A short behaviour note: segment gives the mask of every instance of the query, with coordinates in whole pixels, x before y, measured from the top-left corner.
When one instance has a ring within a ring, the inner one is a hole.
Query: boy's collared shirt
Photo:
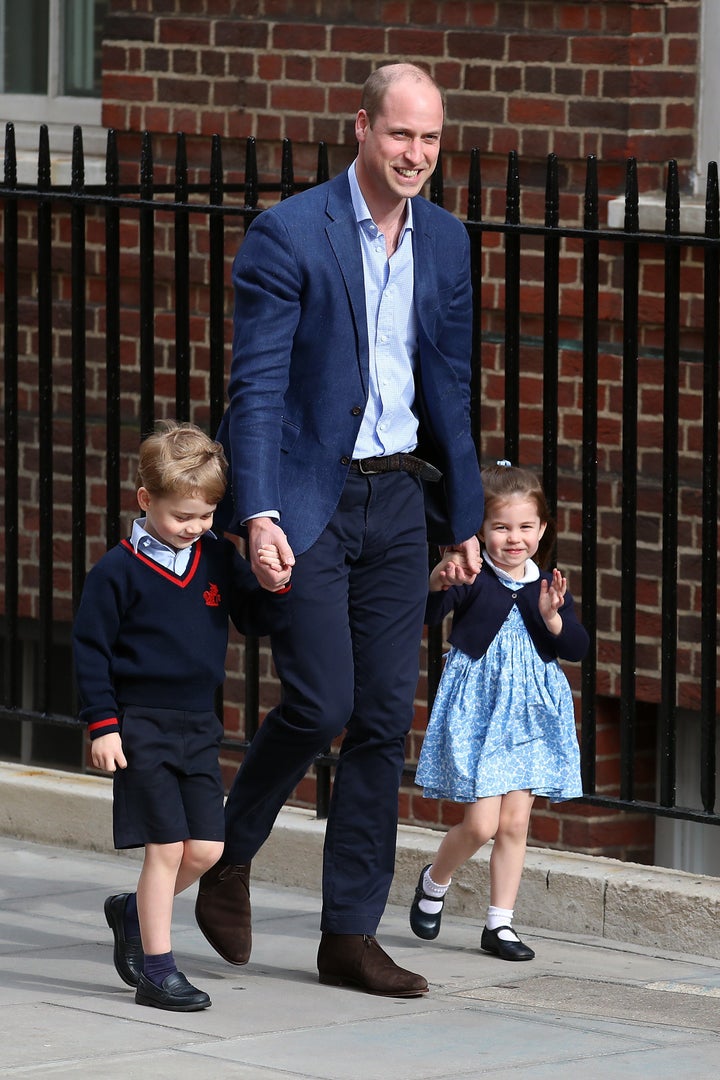
[[[145,555],[151,558],[160,565],[179,576],[183,575],[188,565],[193,545],[177,550],[165,544],[149,534],[145,529],[146,518],[140,518],[134,520],[130,540],[135,553],[139,550]],[[212,530],[207,530],[206,535],[212,538],[216,538]]]

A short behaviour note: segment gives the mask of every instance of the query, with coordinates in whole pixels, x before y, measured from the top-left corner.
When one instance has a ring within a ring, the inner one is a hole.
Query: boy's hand
[[[123,769],[127,767],[127,761],[123,752],[120,733],[113,732],[99,737],[91,742],[91,759],[94,767],[109,773],[114,773],[117,767]]]
[[[252,569],[261,586],[270,591],[276,591],[288,587],[295,559],[291,548],[283,531],[272,518],[256,518],[248,520],[248,553]]]

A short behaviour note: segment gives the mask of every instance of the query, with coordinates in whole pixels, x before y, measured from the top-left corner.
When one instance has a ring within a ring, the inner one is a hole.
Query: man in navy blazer
[[[425,70],[405,63],[380,67],[366,82],[356,122],[358,156],[346,173],[263,212],[252,224],[234,263],[235,315],[229,406],[219,434],[231,461],[232,510],[226,527],[248,536],[248,553],[259,581],[270,590],[291,586],[292,626],[272,638],[274,660],[282,685],[282,703],[270,712],[254,738],[228,796],[224,859],[201,880],[196,910],[198,923],[211,944],[229,963],[247,963],[251,945],[249,863],[269,834],[278,812],[317,754],[344,732],[334,782],[325,838],[319,976],[324,984],[354,985],[373,993],[413,996],[427,992],[427,980],[396,965],[374,939],[393,876],[399,788],[407,733],[412,720],[427,586],[427,540],[462,551],[467,582],[480,568],[476,533],[483,519],[482,486],[470,428],[471,293],[467,231],[457,219],[418,195],[437,162],[444,113],[440,91]],[[261,562],[257,549],[274,543],[278,559]]]

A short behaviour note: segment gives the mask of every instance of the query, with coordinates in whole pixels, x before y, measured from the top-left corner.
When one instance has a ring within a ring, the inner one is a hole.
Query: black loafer
[[[433,940],[438,936],[441,924],[442,908],[435,914],[426,913],[420,909],[419,904],[423,899],[444,904],[444,899],[430,896],[424,892],[423,884],[424,874],[432,864],[428,864],[420,873],[418,881],[410,911],[410,926],[415,935],[426,940]]]
[[[125,911],[129,894],[124,893],[108,897],[104,904],[104,911],[107,922],[113,933],[114,939],[114,948],[113,959],[116,970],[123,981],[130,986],[137,987],[140,976],[143,970],[144,955],[140,938],[127,939],[125,932]]]
[[[493,954],[504,960],[513,961],[524,961],[533,959],[535,955],[534,951],[520,940],[512,927],[502,926],[492,930],[484,927],[481,938],[481,948],[485,951]],[[501,930],[509,930],[516,936],[517,940],[505,940],[497,936]]]
[[[172,1011],[188,1012],[201,1010],[211,1006],[211,999],[206,993],[191,985],[183,973],[176,970],[164,979],[162,986],[158,986],[141,973],[135,997],[136,1004]]]

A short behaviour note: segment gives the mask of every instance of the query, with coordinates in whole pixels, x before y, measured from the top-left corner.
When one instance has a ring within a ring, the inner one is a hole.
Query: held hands
[[[454,585],[471,585],[482,568],[479,544],[476,536],[471,538],[459,544],[441,548],[441,560],[431,572],[429,585],[430,591],[444,591]]]
[[[127,767],[127,761],[123,752],[120,733],[113,732],[99,737],[91,742],[91,760],[94,767],[108,773],[114,773],[117,768],[123,769]]]
[[[552,582],[542,579],[539,600],[539,611],[549,631],[556,636],[562,631],[562,619],[558,612],[559,608],[563,605],[567,587],[567,581],[556,567],[552,572]]]
[[[261,586],[270,591],[276,591],[284,589],[288,586],[295,560],[292,550],[283,531],[272,518],[257,518],[248,521],[248,531],[249,537],[248,548],[251,567]]]

